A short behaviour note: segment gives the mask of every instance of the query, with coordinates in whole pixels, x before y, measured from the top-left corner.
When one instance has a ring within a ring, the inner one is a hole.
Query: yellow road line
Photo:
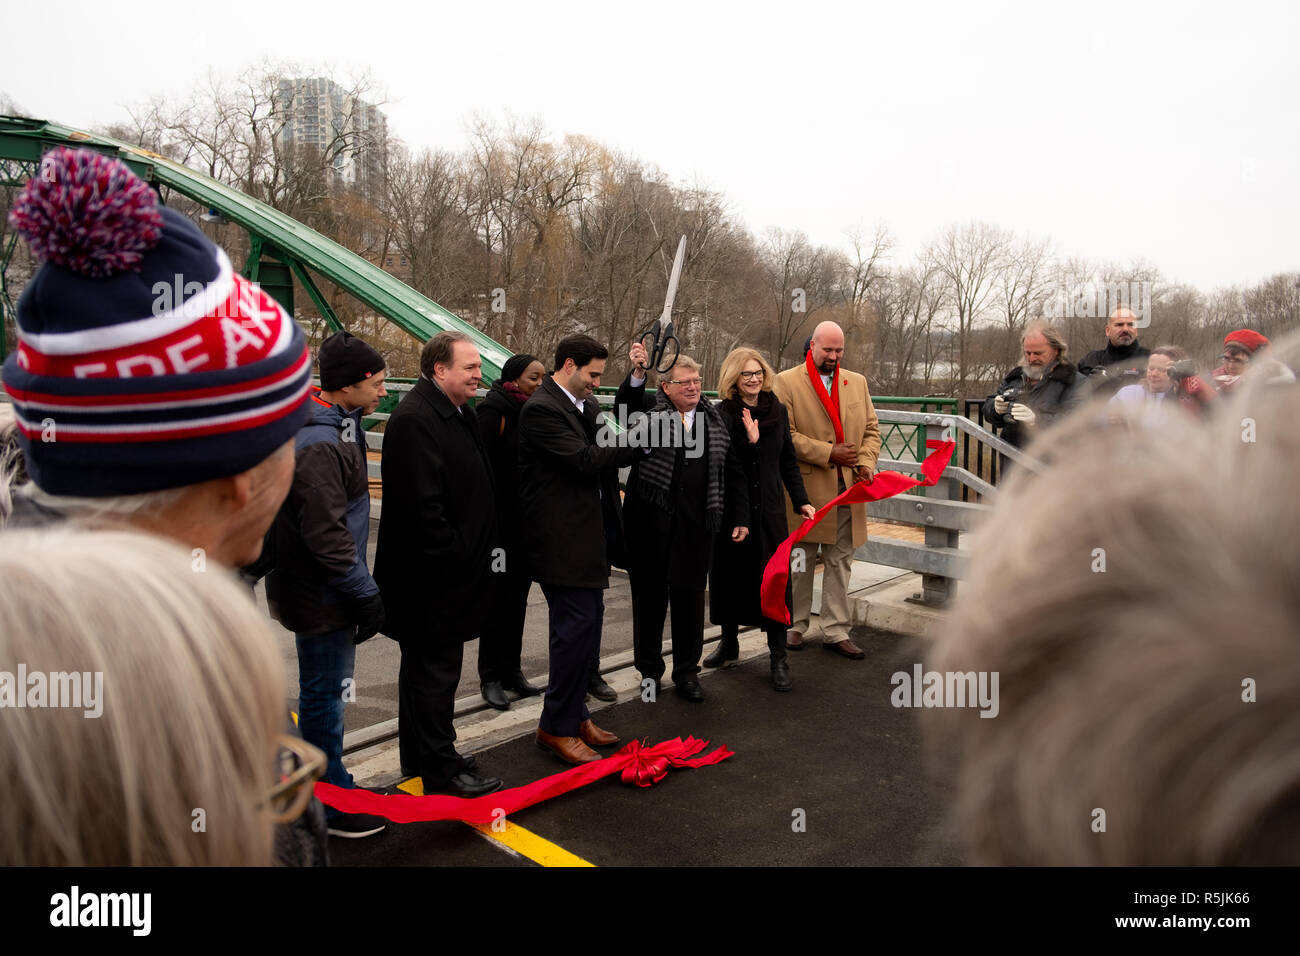
[[[503,818],[493,824],[474,825],[467,824],[484,836],[499,843],[504,847],[529,859],[544,867],[593,867],[593,864],[520,826]],[[398,789],[415,796],[423,796],[422,781],[418,776],[398,784]]]

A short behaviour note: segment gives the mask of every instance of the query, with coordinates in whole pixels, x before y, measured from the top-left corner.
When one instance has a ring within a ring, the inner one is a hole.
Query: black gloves
[[[353,600],[351,609],[353,622],[357,625],[357,632],[354,638],[354,645],[358,645],[379,633],[385,627],[385,610],[381,595],[377,593],[370,596]]]

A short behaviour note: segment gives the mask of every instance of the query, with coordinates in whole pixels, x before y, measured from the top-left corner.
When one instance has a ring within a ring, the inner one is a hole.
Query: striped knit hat
[[[31,481],[50,494],[92,497],[141,493],[186,485],[245,472],[293,437],[303,420],[312,366],[304,334],[272,298],[234,272],[226,255],[181,214],[160,206],[153,191],[121,161],[90,151],[58,148],[45,155],[39,176],[29,181],[10,212],[10,222],[43,262],[21,296],[17,311],[18,350],[4,364],[4,385],[13,400]]]

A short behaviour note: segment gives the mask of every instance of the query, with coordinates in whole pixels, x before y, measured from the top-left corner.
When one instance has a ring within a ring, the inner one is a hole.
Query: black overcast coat
[[[760,594],[763,569],[777,548],[788,535],[786,496],[787,491],[796,510],[810,502],[802,480],[785,407],[770,391],[760,392],[757,411],[752,413],[760,425],[759,441],[751,445],[742,420],[743,402],[738,398],[724,399],[718,406],[731,428],[731,444],[745,472],[749,510],[749,536],[739,544],[730,539],[731,528],[726,528],[716,536],[716,545],[709,583],[711,621],[716,624],[761,625],[772,624],[762,616]]]
[[[595,438],[599,432],[597,401],[587,398],[582,415],[549,375],[520,410],[518,433],[520,523],[530,570],[535,581],[564,587],[602,589],[607,587],[611,563],[625,568],[622,510],[618,484],[617,468],[630,464],[639,453],[636,449],[600,446]]]
[[[477,637],[484,617],[495,531],[495,507],[492,472],[479,435],[475,411],[466,405],[461,413],[434,383],[422,377],[394,410],[385,430],[382,465],[382,507],[374,572],[386,608],[386,634],[400,641],[469,640]]]

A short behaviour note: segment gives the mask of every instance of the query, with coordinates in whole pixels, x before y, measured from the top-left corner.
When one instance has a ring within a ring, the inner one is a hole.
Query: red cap
[[[1270,344],[1268,339],[1261,334],[1249,329],[1241,329],[1229,333],[1225,338],[1224,342],[1225,346],[1231,343],[1238,345],[1253,353],[1261,348]]]

